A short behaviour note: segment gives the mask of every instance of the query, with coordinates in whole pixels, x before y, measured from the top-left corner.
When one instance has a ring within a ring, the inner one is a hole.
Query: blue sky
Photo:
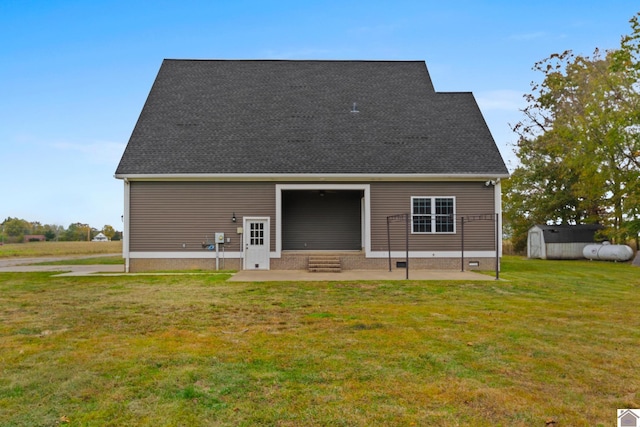
[[[568,49],[589,56],[595,48],[605,49],[618,48],[621,36],[631,32],[628,20],[640,10],[638,1],[566,0],[524,2],[511,0],[441,1],[426,0],[362,1],[298,1],[236,0],[124,1],[0,0],[0,221],[8,216],[66,226],[79,221],[100,229],[105,223],[122,230],[123,184],[112,177],[163,58],[257,59],[425,60],[437,91],[473,91],[508,167],[514,167],[513,143],[517,140],[508,127],[521,119],[522,95],[530,91],[530,82],[542,78],[531,70],[534,62]]]

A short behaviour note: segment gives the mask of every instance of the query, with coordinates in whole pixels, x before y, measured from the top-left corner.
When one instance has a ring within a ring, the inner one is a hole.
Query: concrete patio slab
[[[244,270],[237,273],[226,281],[235,282],[254,282],[277,281],[347,281],[370,280],[405,280],[407,271],[403,270],[388,271],[384,270],[349,270],[338,273],[314,273],[303,270],[270,270],[266,271],[252,270]],[[458,271],[442,270],[409,270],[409,280],[463,280],[461,281],[495,280],[495,277],[469,271],[462,272]]]
[[[226,281],[235,282],[299,281],[349,281],[372,280],[406,280],[406,269],[397,269],[390,272],[386,270],[348,270],[337,273],[312,273],[305,270],[245,270],[236,273]],[[173,275],[186,274],[193,274],[188,272],[172,273],[124,273],[124,265],[27,265],[34,262],[53,261],[62,258],[37,258],[29,259],[25,258],[5,260],[0,260],[0,273],[5,272],[62,272],[57,276],[118,275],[160,275],[169,274]],[[447,280],[470,281],[482,281],[495,280],[495,277],[470,271],[463,272],[450,270],[409,270],[409,280]],[[207,274],[202,271],[197,274]]]

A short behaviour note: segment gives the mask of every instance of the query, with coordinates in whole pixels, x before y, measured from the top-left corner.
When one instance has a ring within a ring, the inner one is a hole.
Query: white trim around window
[[[411,203],[410,207],[411,217],[411,234],[456,234],[456,200],[455,196],[411,196]]]

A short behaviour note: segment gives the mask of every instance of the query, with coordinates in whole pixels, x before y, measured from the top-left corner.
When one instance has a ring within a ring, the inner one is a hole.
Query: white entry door
[[[244,255],[244,269],[249,270],[269,270],[270,266],[269,261],[270,247],[269,218],[245,218],[244,225],[245,252]]]

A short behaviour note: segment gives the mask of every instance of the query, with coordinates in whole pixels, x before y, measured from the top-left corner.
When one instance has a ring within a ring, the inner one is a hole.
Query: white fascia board
[[[125,179],[139,181],[289,181],[293,182],[308,181],[339,181],[344,182],[365,181],[369,182],[376,181],[440,181],[447,180],[451,181],[488,180],[496,180],[509,177],[509,174],[492,174],[487,174],[117,174],[113,176],[117,179]]]
[[[276,184],[276,190],[343,190],[367,190],[370,188],[369,184],[358,183],[352,184],[327,184],[320,182],[316,183],[310,184],[309,183],[301,184]]]
[[[130,252],[130,258],[135,259],[207,259],[216,260],[215,251],[183,252],[141,252]],[[420,251],[409,251],[409,258],[460,258],[462,252],[458,251],[438,251],[434,252]],[[465,259],[477,257],[478,258],[495,258],[495,251],[464,251]],[[224,253],[219,252],[219,259],[243,259],[243,253],[236,251],[233,252],[229,251]],[[389,253],[385,251],[372,251],[367,254],[365,258],[388,258]],[[391,251],[391,258],[405,258],[407,252],[403,251]],[[270,251],[270,258],[281,258],[282,254],[272,251]]]

